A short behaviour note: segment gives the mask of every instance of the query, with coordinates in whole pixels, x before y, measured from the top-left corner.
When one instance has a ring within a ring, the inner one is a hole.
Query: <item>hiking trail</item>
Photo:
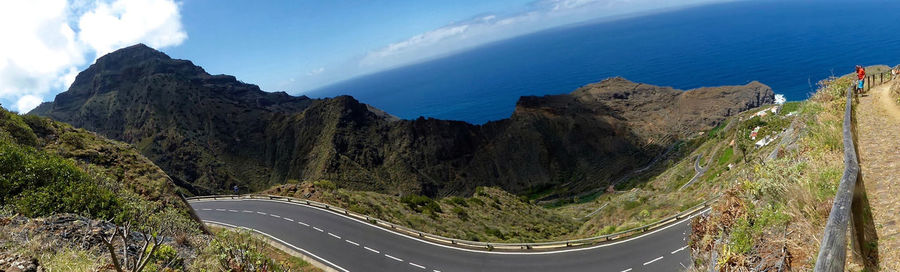
[[[856,123],[859,156],[862,178],[868,195],[878,237],[879,261],[882,271],[900,271],[900,196],[900,149],[900,106],[889,97],[890,88],[900,88],[900,82],[894,80],[871,89],[865,96],[859,96],[859,102],[856,108]]]

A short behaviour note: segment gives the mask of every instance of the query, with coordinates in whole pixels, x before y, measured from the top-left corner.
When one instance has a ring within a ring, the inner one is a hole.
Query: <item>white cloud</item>
[[[32,95],[23,95],[16,103],[16,110],[22,113],[26,113],[32,109],[33,109],[42,103],[42,98],[38,96]]]
[[[5,42],[0,42],[0,102],[8,104],[15,102],[16,110],[24,113],[32,109],[44,100],[50,100],[51,96],[68,88],[79,71],[92,59],[119,48],[141,42],[157,48],[179,45],[187,38],[180,21],[179,4],[171,0],[74,0],[70,2],[63,0],[36,0],[32,1],[0,1],[0,38]]]
[[[600,18],[618,16],[658,9],[673,8],[711,2],[730,1],[728,0],[688,0],[680,1],[658,0],[539,0],[530,4],[526,10],[513,14],[502,15],[494,14],[477,16],[465,21],[450,24],[371,51],[358,61],[358,73],[365,73],[385,69],[445,55],[461,50],[488,43],[567,24]]]
[[[316,75],[321,73],[325,70],[324,67],[319,67],[321,68],[314,69],[308,72],[307,75],[307,76],[311,76]],[[290,80],[293,81],[293,79]]]
[[[122,47],[131,45],[140,40],[151,47],[157,48],[181,44],[188,37],[182,29],[180,20],[179,5],[170,0],[119,0],[111,3],[99,3],[96,8],[82,15],[78,21],[78,25],[81,30],[79,34],[79,39],[89,46],[100,56]]]
[[[413,49],[417,47],[428,46],[442,41],[448,39],[457,37],[463,35],[471,25],[467,24],[461,25],[452,25],[443,27],[420,34],[403,41],[391,44],[386,47],[376,51],[372,52],[364,59],[362,64],[365,65],[366,59],[378,59],[400,53],[407,50]],[[481,20],[485,22],[490,20]]]

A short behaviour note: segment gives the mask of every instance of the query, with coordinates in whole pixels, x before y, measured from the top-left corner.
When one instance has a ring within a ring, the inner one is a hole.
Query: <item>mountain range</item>
[[[293,180],[331,180],[340,187],[397,194],[418,194],[436,196],[469,194],[478,186],[496,186],[516,194],[552,188],[572,193],[608,185],[611,181],[645,165],[675,142],[719,125],[727,117],[745,110],[774,102],[774,92],[767,86],[755,81],[745,85],[701,88],[686,91],[632,82],[617,77],[581,87],[568,94],[521,97],[509,118],[476,125],[463,122],[420,117],[413,120],[400,119],[348,96],[316,99],[279,92],[265,92],[255,85],[244,83],[229,75],[211,75],[189,61],[177,59],[139,43],[105,55],[78,75],[69,89],[29,113],[52,118],[132,145],[166,172],[180,186],[195,195],[228,192],[235,184],[244,192],[261,190]]]

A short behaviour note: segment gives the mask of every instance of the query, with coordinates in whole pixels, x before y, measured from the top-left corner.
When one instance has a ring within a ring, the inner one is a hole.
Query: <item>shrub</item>
[[[468,215],[464,208],[458,207],[454,207],[452,210],[453,213],[457,215],[461,220],[465,221],[468,219]]]
[[[429,213],[442,213],[442,210],[439,204],[432,199],[426,196],[416,195],[406,195],[401,198],[401,202],[407,205],[410,209],[420,213],[426,212]]]
[[[464,198],[456,196],[448,198],[447,197],[447,202],[451,203],[451,204],[464,207],[468,207],[468,204]]]
[[[60,140],[64,143],[69,145],[77,149],[84,149],[85,147],[85,142],[83,138],[81,136],[74,132],[65,132],[60,136]]]
[[[336,184],[331,181],[327,180],[321,180],[313,182],[313,185],[319,188],[331,190],[333,190],[337,189],[337,188]]]
[[[12,140],[21,145],[36,146],[38,142],[38,138],[29,126],[24,122],[20,116],[4,110],[0,109],[0,131],[6,131],[12,138]]]
[[[483,206],[484,204],[484,202],[480,199],[476,197],[473,197],[468,200],[468,201],[473,203],[474,204],[479,206]]]
[[[505,240],[505,236],[503,233],[503,232],[498,229],[489,227],[485,227],[485,233],[488,235],[490,235],[498,238],[502,240]]]
[[[74,213],[103,218],[111,218],[121,211],[121,203],[116,195],[108,189],[99,186],[85,173],[68,160],[41,152],[29,147],[21,147],[0,143],[0,205],[12,204],[16,211],[27,216],[41,216],[57,213]]]
[[[264,242],[253,238],[249,232],[236,232],[227,230],[219,232],[206,250],[211,256],[215,256],[222,271],[286,271],[283,267],[263,252],[265,246]]]

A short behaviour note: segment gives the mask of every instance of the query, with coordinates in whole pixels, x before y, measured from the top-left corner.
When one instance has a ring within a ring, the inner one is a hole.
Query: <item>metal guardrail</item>
[[[846,261],[848,224],[851,219],[851,205],[853,204],[854,192],[859,175],[860,168],[853,137],[852,124],[852,105],[855,86],[851,85],[846,92],[846,104],[842,131],[843,135],[844,159],[844,171],[834,199],[832,208],[827,221],[814,270],[818,272],[835,272],[844,271]],[[884,83],[886,72],[867,76],[863,80],[867,81],[863,88],[870,90],[875,85]],[[889,74],[887,78],[890,81]]]
[[[276,200],[306,205],[324,209],[356,218],[398,233],[446,245],[464,248],[487,250],[524,251],[539,250],[550,250],[562,248],[591,245],[625,238],[659,228],[675,222],[705,209],[717,198],[713,198],[675,215],[667,217],[646,225],[611,234],[573,240],[531,243],[500,243],[482,242],[451,238],[419,231],[369,216],[360,214],[335,206],[311,200],[280,196],[268,195],[251,194],[247,195],[220,195],[193,197],[189,197],[188,200],[249,199],[257,199]]]

